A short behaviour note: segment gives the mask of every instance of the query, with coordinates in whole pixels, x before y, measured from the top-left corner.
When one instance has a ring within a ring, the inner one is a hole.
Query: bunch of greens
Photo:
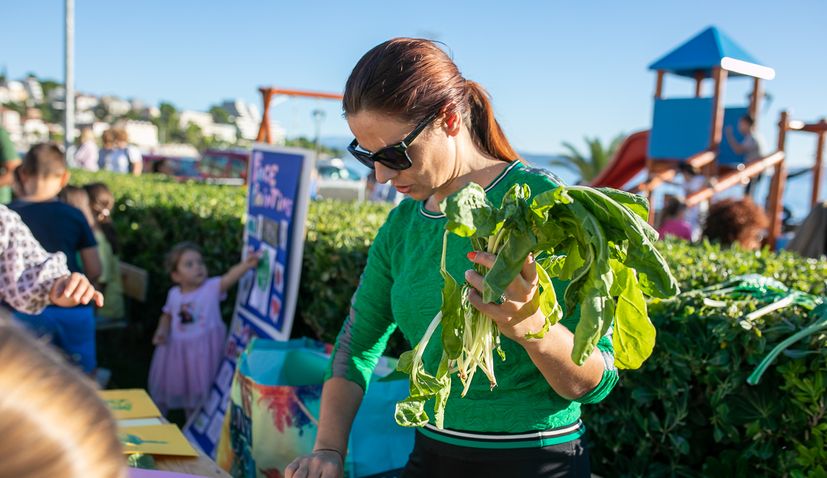
[[[410,376],[410,396],[397,404],[395,418],[401,426],[422,426],[429,422],[424,403],[435,398],[434,413],[436,425],[441,428],[451,385],[451,374],[456,373],[464,386],[462,397],[467,393],[476,370],[480,368],[489,380],[492,390],[496,385],[493,351],[505,362],[497,325],[468,302],[469,284],[459,284],[446,270],[447,239],[449,232],[470,239],[474,250],[496,254],[496,261],[490,270],[475,264],[476,271],[484,276],[482,295],[484,302],[496,302],[520,272],[528,255],[535,254],[540,290],[535,299],[546,320],[541,330],[528,334],[526,338],[541,338],[564,315],[551,282],[553,278],[570,281],[562,298],[570,314],[579,304],[580,318],[574,334],[573,361],[580,366],[591,355],[599,340],[614,325],[613,343],[617,365],[622,368],[638,368],[651,353],[655,343],[655,329],[648,317],[645,296],[668,298],[678,293],[678,286],[663,258],[654,245],[658,234],[647,224],[648,206],[644,198],[617,190],[576,186],[558,188],[538,194],[532,201],[528,185],[514,185],[505,195],[499,208],[490,203],[481,187],[472,183],[446,199],[440,205],[447,218],[440,271],[444,280],[441,309],[413,350],[402,355],[397,368]],[[426,371],[421,357],[439,324],[442,328],[442,357],[435,375]]]
[[[703,297],[704,304],[710,307],[731,307],[731,302],[719,300],[724,297],[734,301],[750,299],[754,299],[767,304],[745,315],[738,323],[746,330],[754,330],[760,337],[761,331],[753,325],[757,319],[786,307],[797,305],[810,312],[816,318],[811,324],[794,333],[778,344],[767,354],[746,381],[751,385],[756,385],[766,371],[777,357],[795,343],[807,337],[820,332],[827,327],[827,303],[824,302],[824,298],[800,291],[790,289],[777,280],[756,274],[749,274],[734,277],[720,284],[684,293],[688,295],[699,295]]]

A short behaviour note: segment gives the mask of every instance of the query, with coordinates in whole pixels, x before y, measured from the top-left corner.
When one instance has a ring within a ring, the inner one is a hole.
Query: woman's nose
[[[398,171],[387,167],[382,164],[378,162],[374,163],[375,170],[375,174],[377,182],[381,183],[385,183],[392,179],[398,175]]]

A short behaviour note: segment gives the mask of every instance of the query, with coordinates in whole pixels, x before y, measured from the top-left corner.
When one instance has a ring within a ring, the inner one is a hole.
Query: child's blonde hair
[[[28,478],[51,477],[82,478],[126,478],[126,462],[117,433],[116,424],[108,408],[98,396],[92,383],[79,371],[71,367],[52,350],[0,315],[0,397],[0,478]]]

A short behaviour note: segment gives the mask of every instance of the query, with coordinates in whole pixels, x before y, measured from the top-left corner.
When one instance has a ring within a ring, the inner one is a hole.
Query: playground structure
[[[746,162],[724,140],[724,129],[731,128],[736,140],[744,140],[737,128],[738,120],[748,113],[758,123],[761,100],[764,96],[762,81],[774,79],[775,73],[773,69],[763,65],[717,28],[709,27],[653,63],[648,69],[656,71],[657,77],[654,95],[652,130],[636,132],[625,139],[608,167],[593,181],[592,185],[622,188],[642,171],[646,171],[646,180],[628,189],[644,194],[651,200],[653,191],[662,184],[671,181],[682,171],[700,171],[706,178],[706,187],[689,193],[686,199],[687,206],[692,207],[729,188],[743,184],[770,169],[774,170],[766,206],[770,222],[767,243],[773,248],[781,230],[782,201],[787,174],[785,162],[786,131],[805,131],[819,134],[814,174],[813,203],[817,202],[827,121],[810,124],[790,120],[784,111],[779,121],[779,136],[776,150],[763,157]],[[730,79],[739,77],[752,79],[752,91],[747,105],[724,107],[725,84]],[[664,98],[664,85],[667,74],[694,79],[694,97]],[[704,82],[712,82],[712,96],[703,96]],[[650,222],[655,218],[651,213]]]
[[[762,157],[746,161],[724,139],[724,131],[729,127],[739,143],[743,138],[737,127],[739,119],[748,114],[758,124],[761,100],[764,96],[762,82],[775,78],[775,70],[761,63],[716,27],[709,27],[651,64],[648,68],[656,72],[652,126],[650,130],[636,132],[628,136],[618,149],[609,165],[591,182],[592,186],[623,188],[642,172],[646,172],[645,180],[627,189],[647,196],[651,203],[653,193],[660,185],[670,182],[683,171],[701,172],[706,178],[706,186],[687,194],[685,200],[688,207],[693,207],[732,187],[745,184],[767,171],[773,169],[769,195],[765,206],[770,222],[766,243],[773,248],[781,233],[784,189],[787,178],[785,146],[787,131],[809,132],[817,135],[816,159],[813,171],[812,205],[817,204],[819,198],[827,124],[825,119],[812,123],[789,119],[787,112],[782,112],[778,124],[779,130],[776,150]],[[273,97],[282,96],[342,100],[342,94],[271,87],[261,87],[263,115],[256,141],[272,143],[268,111]],[[737,78],[752,79],[752,91],[747,105],[724,106],[725,87],[728,81]],[[667,74],[694,80],[694,97],[664,98],[664,86]],[[705,83],[712,83],[711,95],[703,95]],[[653,222],[655,213],[652,207],[649,220]]]
[[[343,97],[341,94],[303,90],[276,88],[277,87],[260,87],[259,90],[262,95],[263,103],[263,109],[262,118],[256,141],[272,144],[272,139],[269,118],[269,109],[273,98],[277,96],[284,96],[336,100],[341,101]]]
[[[827,138],[827,119],[822,118],[817,122],[807,124],[798,120],[790,120],[784,121],[784,116],[782,116],[782,120],[779,124],[780,130],[786,133],[786,131],[794,131],[814,133],[817,137],[817,143],[815,155],[815,162],[812,170],[813,174],[811,196],[811,207],[815,207],[819,202],[825,142]]]

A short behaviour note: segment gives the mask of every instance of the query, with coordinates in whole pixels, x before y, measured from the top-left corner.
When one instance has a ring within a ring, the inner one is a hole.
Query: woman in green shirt
[[[472,181],[484,186],[490,200],[498,205],[506,191],[515,183],[528,183],[533,195],[556,187],[559,182],[548,172],[531,169],[522,164],[497,123],[487,93],[479,84],[465,79],[445,52],[429,40],[397,38],[373,47],[356,65],[347,82],[343,102],[346,119],[355,137],[349,149],[363,164],[374,169],[378,182],[389,182],[408,198],[392,211],[376,237],[350,311],[337,340],[323,391],[318,433],[313,454],[295,460],[286,470],[286,478],[340,477],[350,428],[374,367],[394,329],[399,327],[411,345],[418,343],[441,304],[442,280],[439,273],[445,219],[438,208],[439,202]],[[525,334],[544,325],[543,313],[530,301],[539,290],[534,260],[529,256],[519,277],[507,289],[501,304],[485,303],[475,290],[469,297],[472,304],[498,324],[508,362],[495,362],[498,386],[491,391],[485,376],[477,373],[466,396],[460,399],[462,384],[454,376],[442,430],[430,424],[417,430],[415,446],[403,477],[515,476],[570,477],[589,476],[589,463],[579,405],[604,399],[617,380],[610,334],[600,340],[597,348],[581,367],[570,360],[578,310],[556,325],[541,339],[526,339]],[[449,237],[447,268],[455,278],[462,278],[479,291],[483,278],[472,270],[473,262],[491,267],[493,256],[472,249],[469,239]],[[434,371],[440,359],[439,341],[431,341],[424,355],[427,370]]]

